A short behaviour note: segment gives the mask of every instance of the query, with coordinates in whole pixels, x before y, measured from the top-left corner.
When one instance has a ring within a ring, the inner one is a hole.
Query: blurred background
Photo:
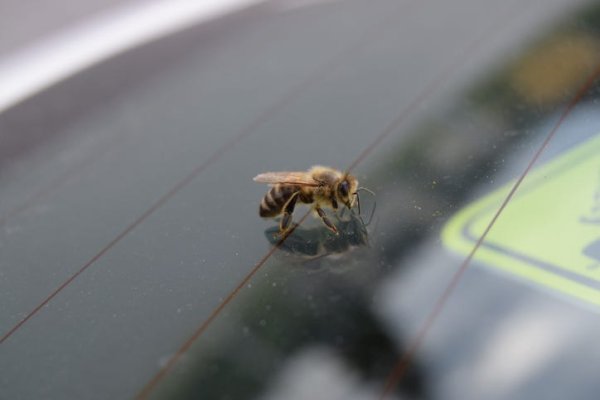
[[[223,0],[219,1],[49,2],[38,4],[0,2],[0,209],[0,398],[297,399],[494,399],[597,398],[600,353],[592,343],[599,333],[600,158],[599,132],[600,2],[585,0],[480,1],[350,0]],[[276,236],[278,221],[258,218],[258,204],[268,188],[251,180],[260,171],[303,170],[317,164],[348,170],[376,195],[361,192],[361,212],[329,213],[341,234],[334,236],[302,206],[295,211],[296,230],[281,243]],[[538,163],[463,274],[420,343],[423,326],[504,197],[550,133],[556,131]],[[410,350],[408,368],[397,378],[392,371]]]

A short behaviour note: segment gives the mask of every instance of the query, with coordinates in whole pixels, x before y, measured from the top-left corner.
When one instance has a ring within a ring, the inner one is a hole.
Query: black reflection
[[[396,329],[392,336],[389,329],[373,312],[368,278],[375,270],[356,268],[337,275],[326,269],[320,274],[307,274],[305,268],[290,269],[277,265],[261,278],[257,280],[232,309],[229,322],[218,327],[205,340],[198,353],[188,360],[184,379],[173,382],[172,390],[165,392],[164,398],[183,399],[261,399],[265,391],[293,359],[307,349],[329,349],[357,379],[360,385],[373,388],[376,397],[386,378],[407,346],[402,332]],[[425,372],[419,360],[415,360],[396,392],[399,398],[425,399],[430,398]]]
[[[377,220],[371,217],[375,207],[365,222],[357,213],[342,213],[333,217],[339,230],[337,237],[318,222],[314,227],[298,226],[277,253],[285,254],[285,260],[276,261],[261,271],[220,320],[210,330],[196,353],[192,353],[181,369],[185,371],[180,380],[175,372],[170,387],[165,388],[163,398],[184,399],[274,399],[265,395],[284,371],[308,350],[324,351],[335,356],[356,379],[356,384],[364,388],[372,388],[375,397],[383,387],[387,376],[407,347],[403,332],[398,328],[391,331],[374,312],[373,297],[374,286],[386,272],[379,263],[377,251],[371,251],[369,229],[376,231]],[[427,377],[419,359],[414,361],[402,382],[396,389],[399,398],[429,399]],[[278,230],[276,226],[266,230],[265,234],[270,243],[276,244]],[[289,268],[289,258],[303,260],[302,268]],[[305,267],[316,260],[321,268],[317,274]],[[300,376],[295,376],[298,381],[309,384]]]

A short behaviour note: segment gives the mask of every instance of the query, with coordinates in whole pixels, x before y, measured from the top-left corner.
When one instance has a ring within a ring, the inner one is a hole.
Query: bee
[[[282,214],[279,226],[280,233],[286,232],[290,226],[294,209],[298,201],[305,204],[311,204],[313,209],[328,229],[337,235],[339,231],[327,216],[323,208],[327,207],[336,210],[342,205],[350,209],[358,202],[358,190],[363,188],[358,188],[358,180],[353,176],[330,167],[314,166],[305,172],[268,172],[260,174],[254,177],[254,181],[268,184],[272,186],[263,198],[259,208],[259,215],[264,218],[273,218]]]

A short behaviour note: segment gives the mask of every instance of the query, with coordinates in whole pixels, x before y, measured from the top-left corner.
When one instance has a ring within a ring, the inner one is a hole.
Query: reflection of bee
[[[351,212],[349,218],[342,219],[338,214],[334,216],[338,230],[338,235],[333,235],[328,231],[320,227],[305,228],[300,226],[296,227],[292,234],[288,236],[285,242],[281,243],[276,235],[277,231],[277,227],[272,227],[265,230],[265,235],[271,244],[280,246],[280,249],[288,253],[310,260],[314,260],[323,257],[338,255],[348,252],[358,247],[366,246],[369,244],[368,237],[367,226],[360,217]]]
[[[325,214],[323,207],[327,207],[337,210],[340,203],[351,209],[357,198],[358,181],[355,177],[332,168],[320,166],[315,166],[306,172],[270,172],[259,174],[253,179],[257,182],[269,183],[272,187],[262,199],[258,213],[262,217],[275,217],[282,214],[279,228],[281,233],[287,231],[292,220],[292,214],[297,201],[307,204],[312,204],[313,208],[328,228],[337,235],[338,230]]]

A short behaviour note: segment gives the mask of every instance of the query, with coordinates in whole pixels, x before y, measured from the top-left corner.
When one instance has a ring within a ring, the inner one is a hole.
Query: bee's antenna
[[[369,193],[374,196],[377,195],[374,192],[367,188],[363,187],[359,187],[356,192],[360,191],[361,190],[367,191]]]
[[[375,196],[375,193],[372,191],[364,187],[359,187],[353,194],[355,197],[356,195],[358,209],[359,215],[361,214],[360,199],[358,193],[358,192],[362,190],[366,191],[372,195]]]

